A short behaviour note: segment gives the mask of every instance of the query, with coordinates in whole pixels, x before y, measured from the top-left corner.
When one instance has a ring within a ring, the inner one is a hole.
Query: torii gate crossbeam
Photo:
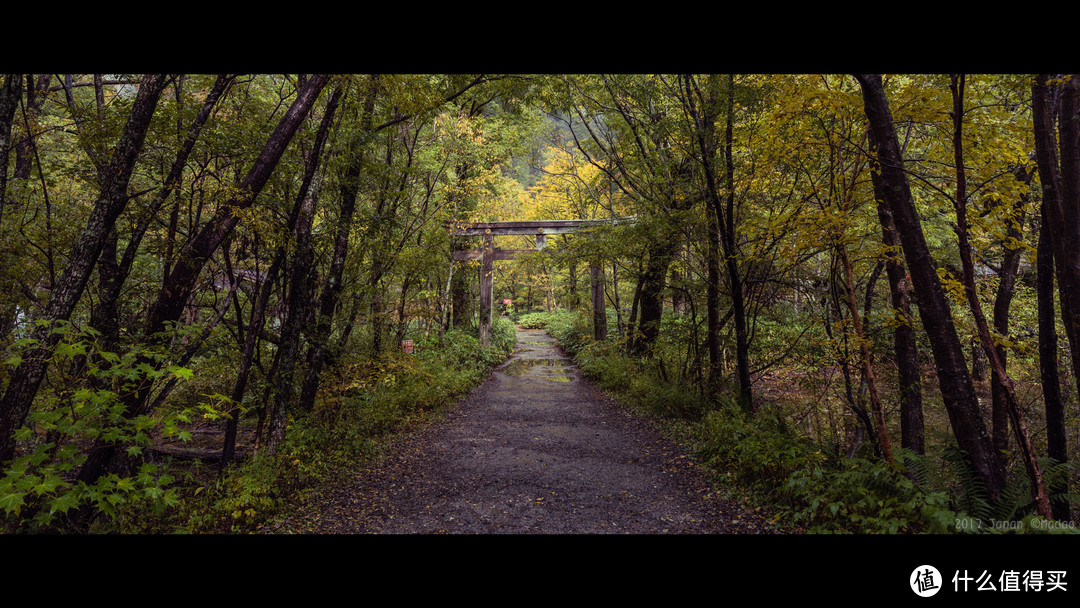
[[[603,220],[563,220],[453,223],[449,225],[453,234],[464,236],[484,236],[482,250],[454,251],[453,256],[454,261],[481,260],[480,291],[480,340],[483,347],[489,346],[491,340],[492,284],[494,260],[510,260],[519,255],[541,249],[546,245],[546,235],[574,233],[588,228],[636,221],[633,216]],[[602,268],[594,263],[591,268],[594,337],[599,340],[606,337],[607,330],[604,297]],[[494,238],[498,235],[536,236],[536,250],[506,250],[494,248]]]

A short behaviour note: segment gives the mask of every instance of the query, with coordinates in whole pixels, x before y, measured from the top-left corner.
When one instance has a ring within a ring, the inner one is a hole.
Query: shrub
[[[526,329],[545,329],[569,355],[574,356],[583,348],[592,343],[592,329],[591,320],[584,312],[559,309],[551,312],[528,313],[519,317],[517,324]]]
[[[173,476],[163,467],[149,462],[132,464],[127,471],[110,472],[89,483],[75,480],[75,474],[87,460],[87,447],[99,443],[108,444],[134,461],[140,460],[155,434],[190,439],[181,427],[198,415],[213,416],[218,414],[213,406],[201,405],[149,415],[128,416],[120,393],[131,389],[130,382],[174,378],[182,380],[191,376],[191,370],[171,365],[153,369],[142,358],[159,358],[160,354],[132,349],[122,355],[100,349],[93,329],[78,329],[68,323],[58,323],[53,331],[63,337],[51,354],[58,375],[55,386],[40,390],[25,425],[15,433],[22,452],[0,473],[0,527],[13,532],[41,532],[70,527],[69,517],[77,513],[80,527],[102,514],[105,521],[132,507],[160,513],[177,503]],[[80,375],[67,376],[65,370],[82,368]],[[18,355],[6,363],[18,364]],[[23,346],[30,346],[33,340],[25,340]]]

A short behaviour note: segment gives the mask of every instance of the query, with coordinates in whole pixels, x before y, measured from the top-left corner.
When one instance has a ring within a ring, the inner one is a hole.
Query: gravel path
[[[352,481],[326,491],[304,515],[295,516],[289,527],[320,534],[406,534],[429,533],[483,534],[698,533],[751,534],[772,533],[767,521],[716,495],[677,446],[583,380],[571,362],[544,331],[519,329],[516,354],[438,422],[400,438],[379,466],[360,472]]]

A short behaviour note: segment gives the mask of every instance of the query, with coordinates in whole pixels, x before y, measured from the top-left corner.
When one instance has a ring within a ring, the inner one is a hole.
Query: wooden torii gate
[[[461,236],[483,236],[482,250],[454,251],[453,256],[454,261],[481,260],[480,289],[480,341],[483,346],[489,346],[491,341],[492,291],[493,268],[495,260],[509,260],[520,254],[531,253],[543,249],[548,235],[573,233],[589,228],[635,221],[633,217],[596,220],[597,219],[455,223],[450,226],[452,233]],[[591,267],[591,272],[594,338],[605,339],[607,328],[605,311],[602,267],[594,263]],[[536,236],[536,249],[495,249],[494,237],[499,235]]]

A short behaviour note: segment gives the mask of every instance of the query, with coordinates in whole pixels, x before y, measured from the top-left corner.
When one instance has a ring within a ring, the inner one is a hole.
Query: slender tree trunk
[[[737,257],[735,232],[734,203],[735,199],[733,148],[734,106],[734,75],[728,75],[728,83],[724,143],[725,164],[723,178],[727,198],[723,201],[717,188],[721,178],[716,167],[716,158],[720,143],[714,128],[720,116],[721,94],[719,76],[710,74],[703,92],[691,76],[683,76],[686,105],[694,124],[698,150],[705,179],[705,191],[708,210],[708,262],[707,309],[708,334],[706,339],[710,357],[708,385],[713,392],[719,388],[720,361],[719,344],[719,259],[722,253],[731,293],[736,339],[736,360],[739,404],[747,411],[752,410],[752,387],[749,369],[749,350],[745,298]]]
[[[593,340],[602,341],[606,340],[608,332],[605,297],[605,280],[603,267],[599,261],[590,265],[591,307],[592,312]]]
[[[262,281],[257,298],[254,304],[245,338],[244,349],[241,362],[230,397],[231,403],[228,414],[219,471],[223,471],[234,458],[239,419],[242,413],[242,405],[260,336],[264,325],[266,309],[280,268],[285,258],[286,249],[281,246],[277,251],[273,260]]]
[[[1076,120],[1077,112],[1076,88],[1080,81],[1075,75],[1059,88],[1050,84],[1051,76],[1042,74],[1032,84],[1032,106],[1035,149],[1043,200],[1041,210],[1039,273],[1040,360],[1048,427],[1048,455],[1062,463],[1068,462],[1062,400],[1058,383],[1056,327],[1054,322],[1051,268],[1057,280],[1062,323],[1068,340],[1075,378],[1080,387],[1080,261],[1080,154]],[[1052,507],[1059,516],[1068,517],[1068,505],[1057,504]],[[1059,135],[1055,135],[1055,119],[1059,124]]]
[[[240,195],[221,205],[220,209],[183,248],[177,261],[148,312],[144,332],[150,344],[159,344],[163,341],[168,323],[179,320],[204,266],[241,219],[235,210],[248,208],[252,205],[272,174],[285,150],[329,79],[328,75],[315,75],[306,80],[290,108],[282,118],[250,170],[239,186]],[[95,447],[79,472],[78,480],[92,484],[100,475],[115,453],[115,446],[100,443]],[[149,395],[149,386],[130,392],[124,400],[126,407],[125,416],[134,417],[144,412]],[[144,361],[152,367],[160,364],[154,361]]]
[[[721,248],[720,225],[722,214],[722,204],[716,188],[714,161],[717,149],[715,134],[715,122],[718,117],[718,94],[716,76],[710,76],[706,86],[706,95],[699,93],[691,76],[685,75],[684,79],[686,106],[694,124],[697,143],[705,176],[707,242],[706,247],[707,280],[706,289],[706,346],[709,357],[709,364],[706,382],[708,395],[719,395],[722,372],[720,349],[720,282]],[[700,99],[700,112],[695,100]]]
[[[204,126],[216,104],[233,80],[234,76],[220,76],[207,96],[201,109],[195,120],[189,128],[164,183],[145,212],[139,217],[125,248],[123,255],[118,259],[117,235],[113,232],[99,262],[99,303],[92,320],[92,326],[108,338],[109,350],[118,343],[120,323],[118,316],[118,306],[120,294],[137,256],[143,238],[166,200],[179,187],[184,169]]]
[[[914,286],[923,325],[930,340],[943,400],[958,446],[966,455],[974,472],[981,480],[991,499],[997,501],[1004,487],[1005,473],[1003,464],[994,450],[978,407],[978,402],[949,306],[924,236],[904,169],[898,140],[880,75],[858,74],[857,78],[862,89],[866,115],[876,144],[881,173],[882,191],[892,215]]]
[[[617,330],[620,338],[626,337],[620,298],[618,274],[618,262],[612,261],[612,300],[616,313]]]
[[[1053,288],[1054,278],[1054,266],[1051,230],[1047,225],[1046,202],[1041,203],[1041,222],[1037,247],[1037,275],[1036,282],[1038,313],[1038,347],[1043,398],[1046,415],[1047,435],[1047,455],[1057,463],[1066,463],[1068,459],[1064,401],[1061,391],[1058,360],[1058,347]],[[1058,520],[1067,520],[1070,515],[1069,500],[1059,498],[1051,501],[1054,518]],[[1057,495],[1068,493],[1069,482],[1067,474],[1052,482],[1050,490]]]
[[[1007,336],[1009,332],[1009,311],[1014,294],[1022,251],[1019,247],[1011,248],[1007,243],[1020,240],[1023,220],[1022,204],[1026,201],[1022,200],[1016,204],[1016,210],[1022,216],[1010,221],[1007,231],[1008,241],[1002,246],[1005,250],[999,274],[999,282],[993,308],[993,326],[998,335]],[[995,447],[1000,453],[1009,449],[1009,419],[1006,390],[1003,384],[1003,380],[996,371],[991,370],[992,424],[992,436]],[[1003,345],[996,345],[995,350],[1003,368],[1007,369],[1007,351]]]
[[[1059,110],[1053,111],[1048,75],[1041,75],[1033,90],[1033,107],[1036,153],[1052,238],[1062,320],[1069,343],[1076,381],[1080,389],[1080,126],[1076,123],[1080,112],[1080,102],[1077,98],[1077,89],[1080,85],[1080,76],[1073,76],[1057,89]],[[1056,143],[1054,125],[1055,116],[1058,123]]]
[[[725,185],[727,190],[725,215],[721,233],[733,307],[733,320],[736,338],[736,368],[739,390],[739,400],[745,411],[753,411],[752,386],[749,365],[749,333],[743,284],[738,265],[735,236],[735,198],[733,140],[734,112],[734,76],[729,73],[725,137]]]
[[[34,138],[34,124],[41,111],[41,107],[51,75],[47,74],[41,74],[35,79],[32,74],[26,74],[26,99],[23,116],[24,120],[23,125],[26,136],[20,141],[15,143],[16,155],[14,178],[24,180],[29,179],[35,153]]]
[[[637,321],[639,309],[641,292],[643,287],[644,280],[643,278],[644,270],[639,262],[638,279],[635,285],[634,295],[632,299],[631,312],[627,324],[627,354],[631,354],[635,351],[638,338],[638,326]]]
[[[143,79],[126,125],[103,173],[100,193],[86,225],[75,242],[62,275],[55,285],[43,315],[48,324],[39,326],[34,335],[38,345],[26,353],[16,369],[0,403],[0,462],[9,461],[14,455],[14,433],[23,423],[42,380],[53,350],[60,336],[50,332],[52,324],[69,318],[83,292],[116,220],[127,205],[128,199],[127,187],[160,95],[169,79],[167,75],[147,75]]]
[[[322,181],[322,156],[337,107],[343,93],[342,88],[336,88],[331,95],[317,133],[314,145],[306,156],[305,173],[297,199],[297,211],[295,224],[292,228],[295,251],[291,266],[286,315],[271,383],[275,390],[269,421],[269,453],[274,454],[284,438],[287,418],[294,398],[294,373],[300,347],[301,331],[309,315],[313,298],[313,278],[315,254],[312,242],[312,232],[317,202],[320,194]]]
[[[966,211],[967,205],[966,174],[962,140],[964,77],[954,75],[952,81],[954,138],[953,142],[957,177],[956,205],[959,248],[963,271],[966,296],[975,321],[981,343],[992,370],[999,378],[1016,438],[1031,484],[1031,491],[1038,513],[1047,518],[1052,517],[1049,500],[1021,407],[1016,397],[1012,381],[998,356],[974,283],[974,268],[968,235]]]
[[[874,372],[865,334],[856,301],[853,269],[845,247],[842,243],[838,246],[841,265],[843,270],[844,284],[849,312],[859,347],[861,364],[869,393],[871,405],[871,411],[875,417],[876,427],[876,441],[881,453],[887,462],[893,463],[895,459],[893,455],[884,413],[878,392],[876,378]]]
[[[925,454],[924,425],[922,403],[922,384],[914,321],[911,309],[902,249],[892,217],[881,188],[880,177],[880,166],[875,159],[872,165],[872,176],[879,220],[882,228],[883,242],[889,250],[885,268],[889,283],[891,305],[898,322],[894,323],[893,342],[898,378],[899,405],[901,422],[901,446],[918,454]]]
[[[415,278],[415,274],[407,273],[402,283],[397,309],[397,328],[395,332],[395,344],[400,344],[406,337],[411,319],[407,309],[409,291]]]
[[[846,452],[849,458],[853,457],[862,441],[863,435],[869,435],[876,451],[880,454],[880,445],[875,436],[873,423],[869,414],[856,397],[852,381],[847,343],[847,335],[843,334],[842,341],[836,344],[836,362],[840,367],[844,382],[844,394],[849,408],[855,415],[858,420],[854,439]],[[830,295],[826,297],[824,304],[824,324],[827,337],[832,341],[836,341],[833,329],[833,317],[838,322],[843,321],[843,313],[840,303],[840,298],[837,293],[839,280],[836,276],[836,258],[833,259],[830,282]]]
[[[5,74],[3,83],[0,83],[0,164],[0,206],[0,225],[2,225],[4,210],[6,203],[6,193],[8,177],[8,164],[9,154],[13,147],[12,136],[12,127],[14,116],[22,95],[22,74]]]
[[[5,215],[9,205],[7,191],[9,178],[8,171],[10,152],[17,147],[12,140],[12,129],[14,117],[22,96],[22,74],[6,74],[0,86],[0,233],[2,233]],[[17,314],[17,307],[14,301],[0,301],[0,343],[5,343],[15,325]],[[6,269],[0,269],[0,293],[10,293],[16,284],[15,277]],[[8,245],[0,243],[0,255],[7,256]]]
[[[165,330],[166,324],[179,318],[189,296],[194,290],[198,277],[209,258],[241,219],[236,210],[250,208],[269,179],[293,136],[309,112],[328,80],[328,75],[318,74],[308,79],[299,91],[292,105],[269,138],[260,155],[238,187],[240,195],[220,206],[220,209],[184,247],[175,266],[147,315],[146,334],[152,336]]]
[[[334,250],[327,276],[321,291],[313,329],[311,333],[311,344],[307,356],[307,370],[300,396],[299,409],[304,412],[313,410],[322,371],[328,356],[328,344],[334,313],[337,308],[342,288],[342,278],[349,249],[349,240],[356,203],[360,190],[360,179],[364,159],[362,150],[354,150],[355,156],[346,170],[341,188],[341,202],[335,235]],[[363,110],[361,129],[363,133],[369,133],[371,129],[375,101],[378,93],[379,77],[373,74],[370,79]],[[351,330],[351,319],[344,335]]]

